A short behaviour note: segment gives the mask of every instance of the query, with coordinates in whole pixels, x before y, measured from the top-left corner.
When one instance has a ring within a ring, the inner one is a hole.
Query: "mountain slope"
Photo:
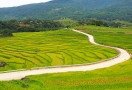
[[[99,19],[111,20],[112,19],[116,20],[117,19],[121,20],[132,21],[132,0],[126,0],[128,1],[122,0],[121,1],[113,5],[98,11],[93,13],[87,17],[95,17]]]
[[[125,8],[123,12],[128,12],[128,10],[127,9],[132,6],[131,0],[126,0],[128,1],[122,0],[54,0],[46,3],[33,4],[25,5],[17,7],[7,8],[1,8],[0,11],[0,20],[18,19],[36,18],[41,19],[58,19],[67,17],[74,18],[96,18],[103,19],[102,17],[103,17],[108,14],[111,10],[115,10],[116,6],[120,4],[119,8],[122,7],[122,3],[124,6],[124,1],[125,3],[129,3],[131,4],[126,7]],[[117,12],[112,14],[119,16],[118,13],[118,12],[122,12],[122,9],[121,9]],[[103,18],[105,19],[107,18]]]

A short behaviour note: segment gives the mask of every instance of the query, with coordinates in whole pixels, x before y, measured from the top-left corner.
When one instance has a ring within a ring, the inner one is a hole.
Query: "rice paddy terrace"
[[[70,30],[60,30],[56,31],[41,32],[27,33],[14,33],[14,37],[0,38],[0,61],[2,62],[6,62],[6,66],[4,67],[0,67],[0,71],[10,70],[25,69],[30,69],[36,67],[58,66],[63,65],[68,65],[79,64],[90,63],[99,61],[107,59],[113,57],[117,55],[117,51],[107,48],[93,45],[88,42],[87,38],[88,37],[81,34],[74,32]]]
[[[101,44],[105,44],[105,45],[118,47],[123,48],[129,52],[131,55],[132,53],[132,41],[131,43],[132,37],[132,29],[130,28],[115,28],[103,27],[93,26],[89,26],[87,27],[78,27],[79,31],[81,29],[82,31],[93,35],[95,37],[95,41],[96,41]]]
[[[26,77],[27,79],[26,81],[20,80],[16,80],[0,82],[0,86],[1,90],[7,90],[11,88],[13,89],[11,90],[19,90],[17,89],[24,90],[132,90],[132,57],[131,59],[127,61],[108,68],[105,68],[97,70],[92,71],[80,72],[69,72],[65,73],[47,74],[31,76]],[[95,38],[98,42],[108,45],[117,46],[123,48],[125,48],[131,54],[132,54],[132,50],[131,48],[132,44],[131,40],[132,38],[131,33],[132,31],[128,29],[124,29],[118,28],[120,29],[113,28],[99,27],[91,26],[88,27],[83,27],[87,29],[84,30],[84,32],[91,33]],[[82,34],[75,33],[71,31],[61,31],[61,32],[68,32],[68,35],[70,35],[70,37],[77,35],[79,38],[77,38],[78,40],[79,41],[81,37],[86,38],[85,36],[79,36]],[[88,48],[89,44],[86,40],[88,46],[86,50],[92,50],[93,53],[94,49]],[[55,31],[58,33],[59,31]],[[102,51],[101,49],[101,51],[100,54]]]

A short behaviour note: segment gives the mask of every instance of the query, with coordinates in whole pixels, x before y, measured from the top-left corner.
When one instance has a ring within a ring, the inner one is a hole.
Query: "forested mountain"
[[[42,19],[53,19],[70,18],[78,19],[85,18],[93,18],[109,20],[116,20],[114,19],[125,20],[132,21],[132,0],[52,0],[52,1],[45,3],[33,4],[25,5],[17,7],[5,8],[0,8],[0,20],[5,20],[16,19],[20,20],[21,19],[35,19],[33,18]]]
[[[115,20],[120,19],[118,20],[132,21],[132,0],[120,0],[118,3],[114,4],[103,9],[99,10],[98,11],[93,13],[90,15],[87,16],[89,17],[96,17],[98,19],[113,20],[114,19]]]

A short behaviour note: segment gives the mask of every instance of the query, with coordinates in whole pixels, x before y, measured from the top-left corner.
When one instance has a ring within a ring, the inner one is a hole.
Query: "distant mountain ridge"
[[[113,20],[117,19],[124,20],[132,21],[132,0],[53,0],[45,3],[33,4],[25,5],[17,7],[5,8],[0,8],[0,20],[5,20],[16,19],[20,20],[23,19],[35,19],[33,18],[42,19],[53,19],[70,18],[78,19],[85,18],[94,18],[106,20]]]

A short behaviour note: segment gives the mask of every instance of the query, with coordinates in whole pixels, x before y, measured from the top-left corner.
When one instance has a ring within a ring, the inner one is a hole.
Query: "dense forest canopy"
[[[116,21],[108,21],[93,19],[79,19],[77,20],[73,19],[75,20],[68,18],[62,18],[64,19],[56,20],[48,20],[32,19],[18,20],[14,20],[0,21],[0,37],[10,37],[14,35],[11,33],[18,32],[38,32],[43,31],[56,30],[60,30],[62,28],[73,28],[77,26],[78,26],[82,25],[80,26],[93,25],[97,26],[112,27],[119,27],[117,28],[121,27],[126,28],[131,26],[132,24],[132,22],[128,22]]]
[[[85,19],[75,20],[64,18],[66,19],[56,20],[44,20],[34,19],[18,20],[12,20],[4,21],[0,21],[0,36],[12,36],[12,34],[10,33],[15,32],[37,32],[51,30],[57,30],[63,28],[69,28],[80,25],[93,25],[98,26],[113,27],[122,27],[124,24],[117,22],[118,23],[114,22],[111,22],[99,20],[93,19]]]
[[[2,21],[0,21],[0,36],[4,37],[5,36],[13,36],[12,33],[13,32],[37,32],[42,31],[53,30],[57,30],[64,27],[63,26],[60,22],[57,21],[45,20],[32,19],[34,20],[30,19],[27,19],[29,20],[19,20],[21,21],[16,20]]]
[[[25,5],[17,7],[5,8],[0,8],[0,20],[5,20],[18,19],[16,20],[32,19],[55,20],[65,18],[79,19],[83,19],[85,18],[87,19],[92,18],[102,20],[110,20],[108,21],[115,20],[119,20],[132,21],[132,0],[52,0],[52,1],[45,3],[33,4]]]

